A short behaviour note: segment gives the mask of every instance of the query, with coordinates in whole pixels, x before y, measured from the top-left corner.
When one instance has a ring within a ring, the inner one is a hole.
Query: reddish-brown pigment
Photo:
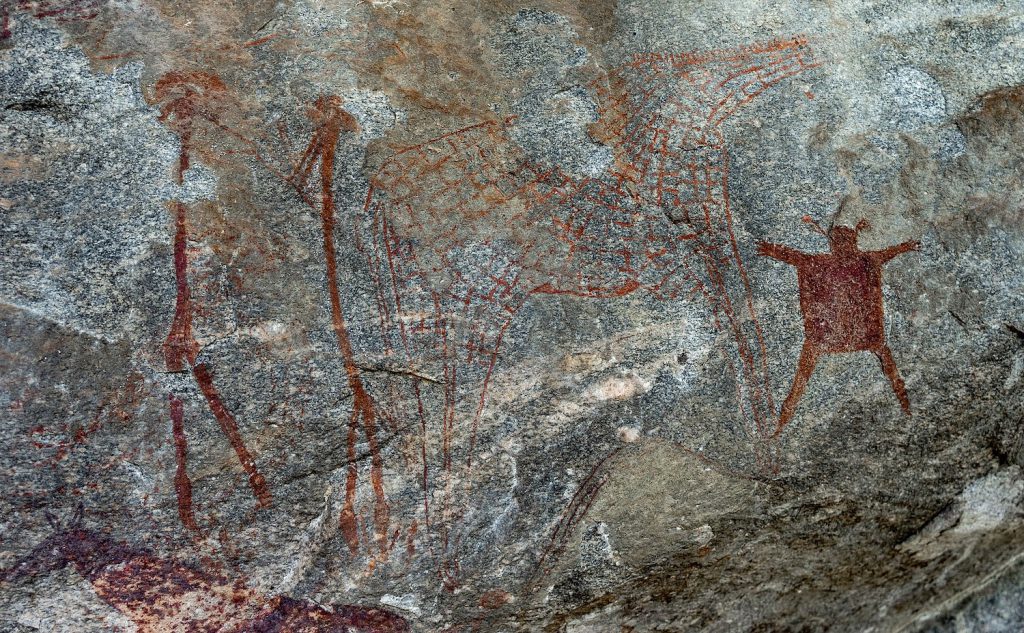
[[[857,244],[858,231],[867,224],[863,223],[856,228],[835,226],[827,232],[831,253],[810,254],[777,244],[761,243],[759,254],[793,265],[797,268],[801,310],[803,314],[805,337],[794,382],[781,410],[775,433],[776,437],[792,418],[820,355],[864,351],[870,351],[878,357],[904,412],[911,415],[909,398],[890,349],[885,340],[882,286],[882,266],[896,256],[919,248],[919,243],[910,241],[878,251],[861,251]]]
[[[0,4],[0,41],[9,38],[12,34],[10,27],[10,14],[14,11],[22,11],[37,19],[54,18],[59,22],[67,22],[77,20],[91,20],[98,16],[105,0],[6,0]]]
[[[0,571],[0,580],[8,581],[47,573],[73,565],[78,574],[90,583],[100,598],[130,619],[140,633],[166,633],[170,631],[187,631],[193,633],[355,633],[406,633],[411,629],[404,619],[383,609],[350,605],[333,605],[327,608],[312,602],[281,596],[267,597],[252,589],[241,579],[232,579],[214,565],[201,566],[155,555],[147,550],[126,544],[84,527],[80,509],[66,529],[54,524],[55,532],[8,569]]]
[[[389,355],[412,368],[429,361],[440,366],[445,402],[436,419],[429,420],[418,381],[414,380],[415,410],[389,413],[395,420],[418,416],[423,446],[424,527],[437,533],[447,577],[456,567],[460,536],[450,536],[470,505],[469,488],[459,493],[459,480],[470,482],[475,442],[492,372],[510,323],[529,297],[544,294],[611,300],[643,289],[664,301],[697,297],[709,306],[715,326],[730,334],[735,360],[730,356],[741,415],[752,423],[758,444],[770,441],[775,410],[764,341],[734,230],[728,190],[729,158],[721,124],[738,109],[784,79],[816,67],[805,39],[795,39],[739,49],[677,55],[640,55],[594,86],[601,113],[590,134],[611,149],[615,158],[607,174],[585,179],[528,160],[510,139],[512,119],[476,124],[403,150],[387,161],[373,178],[364,209],[365,241],[358,243],[367,256],[377,289],[382,333]],[[453,473],[456,432],[464,428],[468,447],[463,473]],[[439,481],[429,482],[427,441],[440,442]],[[443,489],[441,512],[429,508],[430,487]],[[468,377],[483,368],[481,380]]]
[[[175,446],[176,468],[174,484],[177,495],[179,517],[183,525],[188,529],[195,531],[199,529],[194,513],[192,502],[192,484],[187,472],[187,440],[184,429],[183,402],[172,394],[169,398],[172,430]]]
[[[271,495],[265,479],[259,471],[241,436],[234,416],[226,407],[215,386],[211,372],[205,364],[196,364],[199,348],[192,329],[192,321],[194,309],[188,277],[188,207],[182,201],[171,202],[175,217],[174,264],[177,294],[174,318],[164,346],[165,363],[169,371],[176,372],[188,370],[192,375],[208,406],[234,450],[248,478],[248,482],[260,506],[271,504]],[[190,165],[193,133],[197,120],[217,124],[226,88],[222,81],[215,75],[199,72],[172,72],[163,76],[156,84],[154,90],[156,99],[162,103],[160,119],[178,134],[181,144],[175,178],[178,185],[184,183],[184,175]],[[179,509],[183,503],[181,497],[182,488],[177,488],[179,495]],[[187,506],[191,508],[191,485]],[[179,470],[185,467],[179,461]]]
[[[311,141],[293,173],[292,180],[301,188],[318,162],[320,167],[322,235],[333,328],[344,363],[348,384],[353,394],[353,408],[348,429],[348,470],[346,478],[346,501],[340,517],[340,528],[352,553],[359,551],[358,522],[355,506],[358,476],[356,457],[357,430],[361,428],[366,438],[371,456],[371,482],[375,497],[374,523],[375,539],[382,553],[386,553],[389,548],[388,540],[389,510],[383,486],[383,463],[377,438],[378,417],[374,402],[362,382],[344,317],[338,280],[335,241],[336,216],[333,189],[333,174],[336,148],[342,131],[357,132],[358,126],[355,119],[342,108],[340,97],[319,97],[310,112],[315,128]]]

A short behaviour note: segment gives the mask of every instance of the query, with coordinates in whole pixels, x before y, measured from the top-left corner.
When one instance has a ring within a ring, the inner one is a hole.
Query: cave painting
[[[314,128],[311,140],[288,179],[300,192],[304,190],[315,167],[319,164],[321,229],[326,266],[327,284],[331,307],[332,326],[344,363],[348,385],[353,394],[353,408],[349,422],[347,442],[347,467],[345,503],[340,519],[340,527],[350,549],[354,554],[359,548],[359,526],[356,515],[355,504],[358,478],[357,447],[358,431],[361,427],[370,451],[371,463],[371,479],[375,497],[374,523],[374,539],[384,556],[388,548],[389,510],[383,487],[383,462],[377,437],[378,416],[375,403],[362,381],[344,316],[338,280],[335,235],[336,219],[333,182],[334,162],[339,138],[343,131],[358,132],[359,126],[355,119],[342,108],[343,101],[338,96],[321,97],[308,112]]]
[[[911,415],[909,398],[890,349],[885,340],[882,286],[882,266],[900,254],[920,249],[917,241],[909,241],[878,251],[861,251],[857,245],[858,233],[870,225],[862,219],[855,228],[836,225],[825,231],[807,216],[803,219],[829,240],[830,253],[810,254],[777,244],[760,243],[759,254],[793,265],[797,270],[801,311],[803,315],[805,337],[792,387],[783,404],[774,434],[778,436],[793,416],[798,403],[821,355],[868,351],[876,355],[904,412]]]
[[[226,109],[235,107],[217,76],[196,71],[167,73],[155,86],[162,119],[182,140],[177,182],[182,183],[197,132],[227,134],[270,175],[287,184],[320,216],[331,321],[355,404],[348,425],[348,464],[340,528],[351,553],[370,553],[372,562],[385,559],[405,529],[410,553],[417,537],[426,542],[446,588],[458,587],[459,555],[474,508],[472,478],[478,430],[494,368],[511,322],[530,297],[549,294],[608,300],[642,290],[661,300],[693,300],[705,306],[713,326],[726,334],[725,356],[736,386],[739,415],[758,442],[769,439],[775,415],[764,342],[733,226],[728,190],[729,156],[722,124],[742,107],[781,81],[819,66],[805,40],[801,38],[702,53],[639,55],[591,86],[600,110],[590,135],[611,150],[612,163],[601,176],[585,177],[533,161],[509,136],[516,119],[478,123],[395,153],[372,178],[363,211],[341,221],[367,262],[376,293],[380,338],[393,380],[382,393],[364,385],[346,322],[337,272],[334,166],[341,136],[359,129],[339,96],[322,96],[308,109],[312,136],[294,162],[275,156],[266,138],[253,140],[227,122]],[[269,490],[239,436],[233,416],[216,394],[209,369],[197,359],[187,269],[187,204],[173,201],[178,302],[165,349],[169,371],[190,371],[236,452],[260,504],[270,503]],[[384,465],[378,434],[386,425],[417,446],[410,466],[423,493],[414,515],[392,522],[383,482]],[[187,454],[180,401],[172,395],[170,403],[178,467],[179,514],[184,526],[195,526],[184,459]],[[370,496],[360,503],[357,445],[360,434],[369,447]]]
[[[268,597],[248,586],[243,580],[230,577],[210,564],[202,566],[156,555],[148,550],[117,541],[101,532],[86,527],[81,506],[65,527],[47,513],[53,533],[6,570],[0,570],[0,581],[15,582],[22,578],[50,573],[72,565],[77,573],[91,584],[98,597],[130,619],[141,633],[204,632],[233,631],[239,633],[406,633],[411,629],[404,619],[384,609],[351,605],[322,606],[313,602],[279,595]]]
[[[199,346],[193,332],[193,303],[189,278],[188,245],[188,204],[176,200],[170,202],[175,225],[173,246],[176,287],[176,302],[173,320],[163,347],[167,372],[190,372],[208,406],[234,450],[260,507],[271,503],[270,491],[240,433],[236,419],[223,401],[214,383],[212,372],[207,364],[198,361]],[[176,132],[180,140],[179,160],[175,173],[175,184],[182,185],[191,160],[193,134],[198,122],[217,125],[220,112],[226,108],[227,92],[225,85],[216,75],[200,72],[172,72],[161,77],[154,87],[155,98],[161,105],[160,121]],[[172,393],[169,399],[177,467],[175,485],[178,496],[180,520],[188,529],[199,530],[191,505],[192,490],[186,467],[187,441],[184,429],[184,412],[181,400]]]
[[[341,517],[342,532],[354,551],[359,544],[354,509],[357,475],[356,445],[360,428],[370,447],[376,503],[375,520],[377,541],[386,542],[389,509],[384,496],[382,480],[383,467],[376,435],[377,413],[359,374],[344,316],[338,284],[334,229],[336,223],[333,180],[336,147],[341,133],[359,131],[355,119],[341,108],[342,100],[335,96],[322,96],[307,110],[313,125],[312,137],[301,157],[292,168],[281,168],[282,160],[230,124],[224,114],[239,110],[222,80],[216,74],[199,71],[171,71],[160,78],[154,86],[154,100],[161,105],[160,120],[180,137],[181,146],[175,181],[181,186],[191,161],[195,135],[206,134],[205,146],[219,133],[227,135],[272,176],[289,185],[306,205],[320,214],[333,328],[355,402],[348,429],[348,472],[346,484],[346,505]],[[191,371],[208,406],[233,447],[260,507],[271,504],[270,488],[240,434],[235,417],[222,400],[214,384],[211,371],[205,363],[197,363],[199,346],[193,333],[192,321],[195,308],[191,295],[188,266],[188,205],[177,200],[170,203],[175,219],[174,260],[177,290],[174,318],[163,349],[168,372]],[[173,393],[169,397],[177,469],[174,479],[181,523],[194,532],[200,529],[192,507],[192,485],[187,473],[188,444],[184,431],[183,402]],[[316,186],[318,195],[307,195],[306,185]],[[317,178],[310,178],[318,164]]]
[[[733,227],[728,191],[729,155],[721,123],[778,82],[818,66],[804,38],[737,49],[703,53],[639,55],[593,87],[600,113],[590,135],[611,149],[614,160],[604,175],[583,178],[531,160],[509,137],[515,118],[474,125],[399,151],[373,176],[363,215],[359,246],[368,259],[378,293],[381,330],[388,356],[411,375],[411,389],[401,398],[389,398],[389,418],[419,421],[423,525],[436,534],[446,584],[456,584],[461,519],[472,510],[470,482],[478,429],[495,363],[511,322],[531,295],[561,295],[605,300],[644,290],[659,299],[703,301],[716,328],[727,333],[731,348],[726,352],[737,388],[740,414],[757,439],[768,440],[775,415],[763,338]]]
[[[52,18],[59,22],[66,22],[88,20],[96,18],[101,11],[104,0],[6,0],[0,4],[0,44],[11,37],[11,14],[19,12],[37,19]]]

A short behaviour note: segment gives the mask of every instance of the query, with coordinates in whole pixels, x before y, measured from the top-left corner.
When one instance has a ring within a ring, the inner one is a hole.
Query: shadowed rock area
[[[1006,1],[469,0],[0,0],[0,482],[0,631],[183,633],[785,632],[966,633],[1024,631],[1024,9]]]

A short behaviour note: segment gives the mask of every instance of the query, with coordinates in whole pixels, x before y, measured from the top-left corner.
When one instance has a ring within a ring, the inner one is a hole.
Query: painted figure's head
[[[200,71],[173,71],[165,74],[157,81],[154,87],[155,101],[161,104],[160,120],[180,134],[190,131],[193,119],[197,117],[212,121],[218,120],[220,112],[224,107],[227,87],[217,75]]]
[[[870,226],[867,220],[861,219],[854,228],[840,225],[833,225],[828,232],[828,238],[831,250],[835,253],[848,254],[859,251],[857,243],[859,233]]]
[[[843,254],[855,252],[857,249],[857,231],[849,227],[836,225],[832,227],[828,232],[828,238],[831,250],[835,253],[839,253]]]
[[[867,219],[861,219],[855,227],[851,227],[835,224],[831,225],[826,231],[812,218],[806,215],[801,219],[805,223],[811,225],[812,229],[822,235],[828,240],[831,252],[838,254],[850,254],[858,252],[858,236],[861,231],[871,227]]]
[[[316,127],[326,127],[336,132],[343,130],[351,132],[359,132],[359,126],[354,117],[344,109],[344,98],[334,95],[320,95],[312,106],[307,109],[307,115]]]

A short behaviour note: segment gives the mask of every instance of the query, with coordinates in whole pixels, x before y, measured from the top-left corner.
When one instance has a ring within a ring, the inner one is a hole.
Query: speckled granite
[[[190,2],[175,0],[1,0],[0,19],[0,412],[0,632],[505,632],[790,631],[959,632],[1024,630],[1024,12],[1017,2],[633,0],[313,0]]]

